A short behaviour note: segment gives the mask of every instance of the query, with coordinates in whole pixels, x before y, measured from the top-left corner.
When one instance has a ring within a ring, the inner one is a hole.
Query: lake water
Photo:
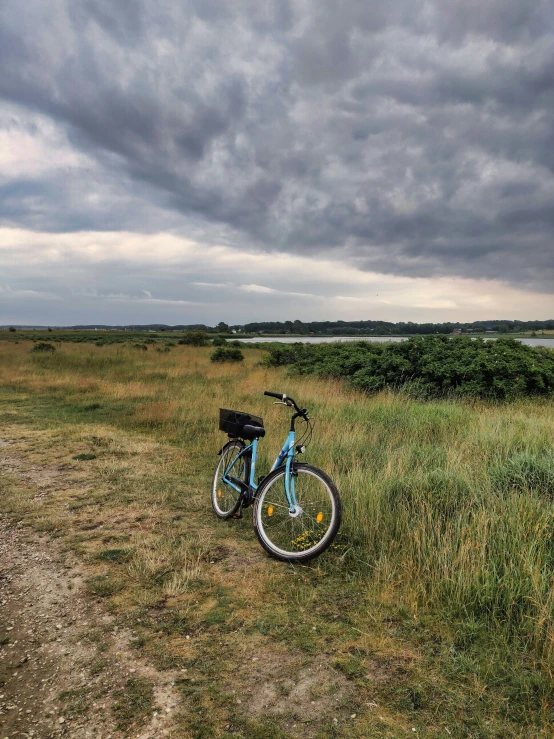
[[[304,337],[282,336],[280,337],[265,337],[241,339],[244,343],[267,342],[290,343],[305,343],[316,344],[334,342],[367,341],[372,342],[399,342],[409,340],[416,340],[422,336],[401,337],[397,336],[389,337]],[[517,340],[530,346],[545,346],[550,348],[554,348],[554,338],[538,338],[518,338]],[[499,337],[484,337],[488,340],[494,340]]]

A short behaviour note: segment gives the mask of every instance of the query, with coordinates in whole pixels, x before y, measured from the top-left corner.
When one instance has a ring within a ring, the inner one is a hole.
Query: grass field
[[[197,679],[180,685],[182,736],[281,739],[288,737],[471,737],[476,738],[552,736],[554,635],[554,415],[549,401],[522,401],[507,405],[415,401],[388,392],[371,397],[347,390],[338,382],[288,377],[284,370],[259,367],[262,351],[246,348],[244,365],[212,365],[209,349],[178,346],[168,352],[138,351],[130,345],[57,344],[54,354],[32,354],[30,341],[0,342],[2,438],[15,441],[32,465],[64,464],[76,480],[73,492],[43,496],[8,474],[1,477],[0,513],[54,537],[80,556],[89,574],[88,587],[136,636],[136,649],[160,669],[178,666],[196,671]],[[226,438],[217,430],[218,407],[234,407],[264,416],[268,433],[262,445],[261,472],[267,469],[286,433],[287,414],[262,395],[264,388],[287,393],[309,408],[317,421],[314,440],[305,458],[333,476],[343,499],[344,523],[335,548],[308,566],[291,567],[268,559],[256,542],[248,515],[241,522],[219,522],[210,511],[209,488],[218,450]]]

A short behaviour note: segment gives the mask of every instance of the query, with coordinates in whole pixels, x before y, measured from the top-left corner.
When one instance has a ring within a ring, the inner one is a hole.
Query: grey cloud
[[[80,25],[86,24],[87,16],[94,19],[102,28],[106,32],[124,44],[141,37],[144,27],[144,14],[140,5],[130,0],[119,0],[115,3],[104,0],[85,0],[81,5],[77,4],[75,10],[71,11],[76,23]]]
[[[6,223],[53,231],[89,229],[172,230],[188,236],[201,233],[205,241],[312,254],[326,252],[345,257],[363,268],[396,274],[484,276],[554,291],[553,222],[554,162],[554,9],[545,0],[524,4],[515,0],[467,1],[367,0],[287,2],[251,0],[170,2],[86,0],[31,0],[24,6],[15,0],[5,0],[0,11],[0,92],[8,103],[49,117],[66,130],[72,145],[96,162],[95,172],[85,170],[0,183],[0,217]],[[92,190],[100,195],[94,203],[82,195]]]

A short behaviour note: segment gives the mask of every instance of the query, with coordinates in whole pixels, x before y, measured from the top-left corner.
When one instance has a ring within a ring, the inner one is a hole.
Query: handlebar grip
[[[273,397],[277,399],[282,401],[284,400],[286,396],[284,394],[271,392],[269,391],[264,391],[264,395],[267,396]]]

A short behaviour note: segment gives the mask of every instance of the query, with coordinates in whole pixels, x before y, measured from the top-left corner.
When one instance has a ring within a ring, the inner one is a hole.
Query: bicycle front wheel
[[[278,559],[289,562],[302,562],[307,561],[319,555],[328,548],[334,539],[340,526],[342,514],[340,496],[333,482],[323,471],[304,463],[295,463],[291,470],[291,482],[294,486],[297,503],[295,510],[291,512],[285,490],[286,471],[284,467],[278,468],[264,480],[257,494],[253,512],[253,521],[256,534],[262,546],[269,554]]]

